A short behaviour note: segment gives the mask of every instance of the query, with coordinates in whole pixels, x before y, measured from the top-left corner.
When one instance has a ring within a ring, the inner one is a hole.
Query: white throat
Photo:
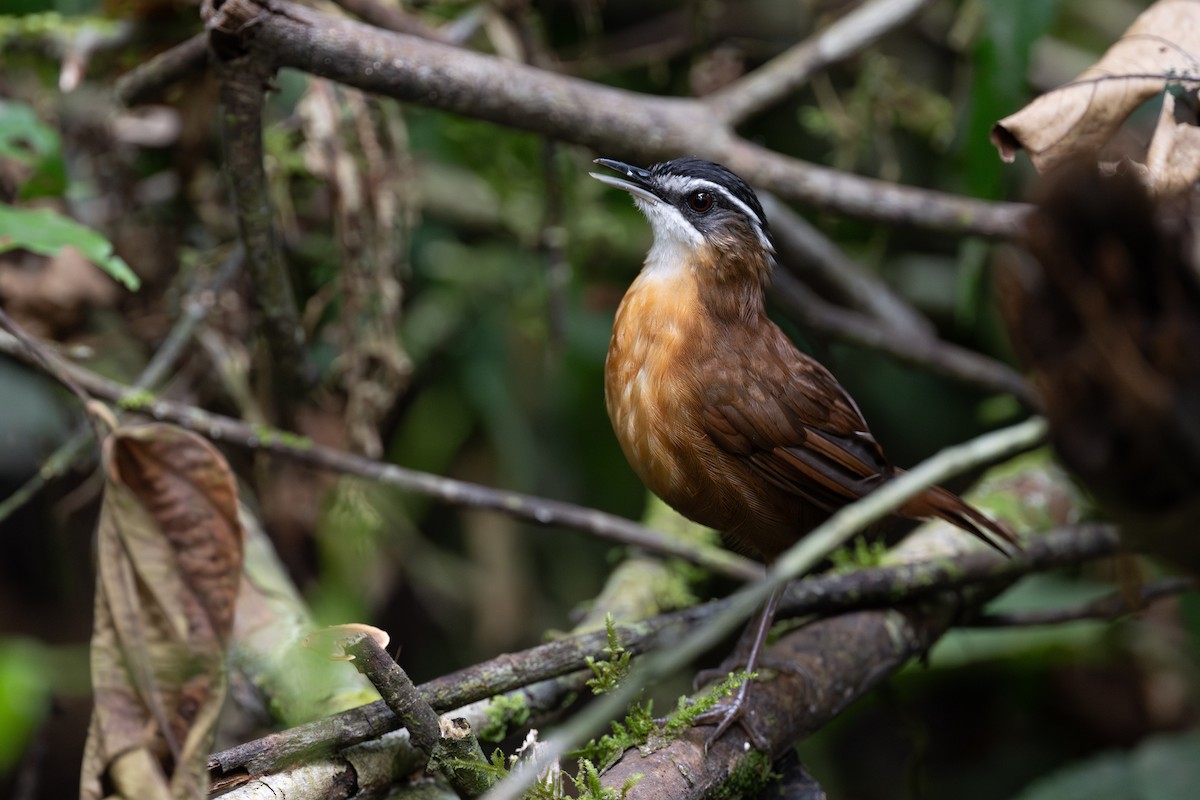
[[[686,266],[691,263],[695,254],[704,245],[704,238],[679,210],[660,201],[648,201],[635,196],[635,203],[648,219],[653,230],[653,243],[648,253],[642,272],[648,278],[677,278],[685,274]]]

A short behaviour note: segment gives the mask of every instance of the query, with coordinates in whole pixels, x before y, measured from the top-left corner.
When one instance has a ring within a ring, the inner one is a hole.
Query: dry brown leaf
[[[1200,4],[1193,0],[1160,0],[1142,13],[1097,63],[1068,84],[1039,97],[1018,112],[994,124],[990,137],[1005,162],[1012,162],[1018,149],[1026,149],[1036,169],[1043,172],[1075,155],[1094,153],[1110,140],[1122,123],[1139,105],[1164,90],[1167,84],[1189,76],[1200,77],[1197,61],[1200,56]],[[1182,81],[1185,88],[1195,91],[1200,81]]]
[[[242,565],[243,534],[237,515],[237,487],[227,464],[213,446],[199,436],[171,426],[156,424],[118,429],[105,441],[104,462],[107,477],[98,535],[98,569],[95,620],[91,652],[95,705],[82,772],[81,799],[95,800],[113,793],[125,797],[203,798],[208,793],[206,763],[213,730],[226,688],[225,655],[231,632]]]
[[[1200,129],[1197,125],[1195,110],[1185,103],[1178,103],[1175,96],[1168,93],[1164,98],[1161,114],[1147,154],[1142,180],[1156,195],[1167,196],[1180,194],[1191,189],[1200,179]]]

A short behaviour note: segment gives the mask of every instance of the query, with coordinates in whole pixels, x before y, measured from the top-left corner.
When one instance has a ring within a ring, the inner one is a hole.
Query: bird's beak
[[[662,202],[661,198],[656,195],[652,188],[651,174],[648,170],[630,165],[616,160],[604,158],[598,158],[593,162],[625,175],[625,179],[594,172],[588,173],[594,178],[608,185],[627,191],[636,197],[656,204]]]

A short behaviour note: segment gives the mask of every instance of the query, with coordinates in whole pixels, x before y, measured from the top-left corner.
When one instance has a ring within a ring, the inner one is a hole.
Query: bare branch
[[[1064,608],[1027,610],[985,614],[971,620],[967,626],[985,628],[1042,625],[1050,625],[1083,620],[1113,620],[1129,614],[1144,610],[1150,603],[1166,597],[1197,590],[1200,586],[1193,577],[1172,577],[1163,579],[1139,588],[1133,592],[1118,591],[1079,605]]]
[[[312,381],[303,346],[303,333],[270,202],[264,165],[262,113],[265,91],[273,79],[276,67],[269,57],[254,51],[244,55],[231,39],[246,21],[236,14],[246,9],[230,2],[208,17],[217,72],[220,79],[221,123],[226,149],[225,170],[236,206],[238,223],[254,288],[254,300],[262,316],[259,328],[270,356],[259,382],[272,402],[274,420],[290,428],[295,405]]]
[[[260,0],[242,0],[258,13],[241,34],[242,46],[261,49],[285,65],[375,93],[588,146],[612,155],[649,161],[690,153],[724,163],[751,183],[795,201],[870,220],[908,224],[959,233],[972,232],[990,236],[1011,236],[1026,207],[1016,204],[993,203],[869,179],[790,158],[748,143],[715,119],[711,107],[703,101],[645,95],[604,86],[415,37],[384,31],[282,1],[256,5]]]
[[[1022,376],[1011,367],[981,354],[932,337],[909,336],[890,329],[861,314],[837,307],[823,300],[790,274],[777,272],[773,286],[774,297],[812,329],[829,336],[890,355],[902,362],[919,366],[937,374],[990,391],[1011,394],[1026,407],[1035,410],[1039,407],[1038,400]]]
[[[193,430],[213,440],[259,450],[324,469],[350,474],[428,496],[455,506],[493,511],[542,526],[560,526],[584,531],[602,539],[680,558],[717,573],[741,580],[753,580],[763,574],[759,564],[719,547],[694,543],[653,530],[624,518],[565,502],[497,489],[376,461],[332,448],[320,446],[280,431],[273,431],[172,401],[159,399],[147,400],[131,388],[106,379],[84,368],[61,362],[65,374],[93,396],[115,403],[128,402],[131,410]],[[25,351],[14,342],[0,338],[0,350],[27,358]]]
[[[831,240],[809,222],[771,194],[763,191],[760,196],[769,219],[780,265],[810,284],[815,283],[833,290],[836,300],[849,307],[875,317],[880,323],[908,337],[930,337],[934,332],[933,325],[904,299],[891,290],[884,281],[849,257]]]
[[[1030,573],[1113,555],[1120,545],[1116,530],[1109,526],[1085,525],[1056,530],[1031,540],[1017,557],[1005,559],[988,550],[978,550],[949,557],[841,574],[815,576],[796,583],[785,596],[780,617],[859,610],[924,598],[983,582],[1000,584]],[[607,639],[605,630],[551,642],[519,653],[507,654],[421,685],[418,689],[436,711],[441,712],[558,676],[571,674],[584,666],[586,657],[603,658]],[[209,770],[216,775],[244,771],[257,775],[272,771],[303,758],[327,754],[398,728],[399,722],[381,701],[236,746],[211,757]],[[687,631],[706,627],[734,604],[732,597],[617,627],[623,648],[640,655],[677,640]],[[838,648],[851,650],[845,643]]]
[[[734,126],[790,94],[807,82],[813,74],[833,63],[849,57],[868,46],[893,29],[905,23],[924,7],[930,4],[930,0],[871,0],[842,17],[827,28],[783,53],[761,67],[706,98],[716,116],[727,125]]]
[[[149,102],[173,84],[203,71],[208,57],[207,34],[201,33],[139,65],[124,74],[116,81],[115,94],[118,102],[129,107]]]
[[[371,681],[388,707],[409,731],[410,739],[427,758],[432,752],[439,737],[438,715],[419,692],[406,673],[371,634],[358,634],[343,646],[347,656],[352,657],[354,666]]]

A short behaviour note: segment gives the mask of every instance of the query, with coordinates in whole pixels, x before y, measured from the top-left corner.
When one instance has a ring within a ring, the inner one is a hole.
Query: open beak
[[[588,173],[594,178],[608,185],[627,191],[636,197],[655,204],[663,202],[652,190],[651,174],[648,170],[633,166],[616,160],[605,158],[597,158],[593,162],[623,174],[626,178],[621,178],[594,172]]]

